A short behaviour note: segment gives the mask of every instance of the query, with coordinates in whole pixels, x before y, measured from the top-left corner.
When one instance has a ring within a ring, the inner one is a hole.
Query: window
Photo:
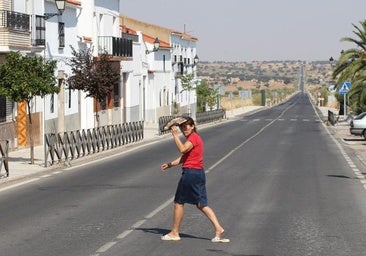
[[[45,18],[46,17],[37,15],[36,18],[36,32],[35,45],[45,45]]]
[[[68,107],[70,110],[71,106],[71,102],[72,90],[69,86],[68,91]]]
[[[65,47],[65,37],[64,24],[63,22],[59,22],[58,24],[59,38],[59,47],[61,48]]]
[[[119,97],[120,99],[119,92],[119,84],[117,83],[115,84],[114,85],[113,93],[114,101],[114,107],[119,107],[120,105]]]
[[[167,91],[166,96],[166,105],[169,105],[169,91]]]
[[[6,121],[6,97],[2,95],[0,95],[0,123]]]
[[[100,103],[101,110],[106,110],[107,108],[107,99],[105,98],[101,100]]]
[[[50,113],[54,113],[54,94],[52,94],[50,100]]]
[[[163,71],[166,72],[166,64],[165,66],[166,62],[166,58],[164,54],[163,56]]]
[[[162,91],[160,91],[159,96],[159,106],[162,106]]]

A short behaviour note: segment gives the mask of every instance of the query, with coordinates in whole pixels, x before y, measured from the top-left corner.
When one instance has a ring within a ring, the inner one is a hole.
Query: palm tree
[[[342,85],[345,81],[350,81],[352,84],[351,89],[348,96],[349,98],[349,104],[352,110],[357,114],[361,112],[366,111],[366,20],[362,20],[364,21],[360,21],[361,26],[359,27],[353,24],[352,24],[355,29],[353,32],[357,37],[356,39],[348,37],[342,38],[341,41],[354,43],[356,47],[341,52],[339,60],[333,73],[333,79],[337,78],[337,84],[338,86]],[[341,101],[343,99],[338,99]]]

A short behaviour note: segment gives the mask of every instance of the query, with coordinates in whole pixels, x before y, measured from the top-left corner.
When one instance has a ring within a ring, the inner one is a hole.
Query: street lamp
[[[198,64],[199,60],[199,58],[197,54],[196,54],[193,60],[194,61],[194,65]]]
[[[151,50],[146,50],[146,54],[150,54],[150,53],[158,51],[160,47],[160,42],[158,38],[156,37],[153,43],[153,49]]]
[[[329,58],[329,62],[331,66],[332,67],[333,67],[334,61],[333,57],[332,56]]]
[[[45,19],[46,20],[52,17],[62,15],[63,11],[64,13],[66,2],[66,0],[55,0],[56,8],[57,6],[58,13],[44,13]]]

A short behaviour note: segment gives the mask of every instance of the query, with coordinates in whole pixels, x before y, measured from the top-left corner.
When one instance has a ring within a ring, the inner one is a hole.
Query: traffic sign
[[[339,93],[342,94],[346,94],[350,91],[351,83],[349,82],[344,82],[341,86],[339,90]]]

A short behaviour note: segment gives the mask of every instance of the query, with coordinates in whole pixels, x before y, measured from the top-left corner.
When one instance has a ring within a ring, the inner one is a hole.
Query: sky
[[[201,61],[269,61],[300,60],[307,61],[328,60],[332,56],[335,60],[339,57],[341,50],[355,47],[350,43],[340,41],[345,37],[358,38],[352,33],[355,29],[352,24],[360,27],[360,21],[366,20],[366,0],[230,0],[123,0],[121,14],[149,23],[171,29],[186,32],[198,38],[197,47],[197,53]]]

